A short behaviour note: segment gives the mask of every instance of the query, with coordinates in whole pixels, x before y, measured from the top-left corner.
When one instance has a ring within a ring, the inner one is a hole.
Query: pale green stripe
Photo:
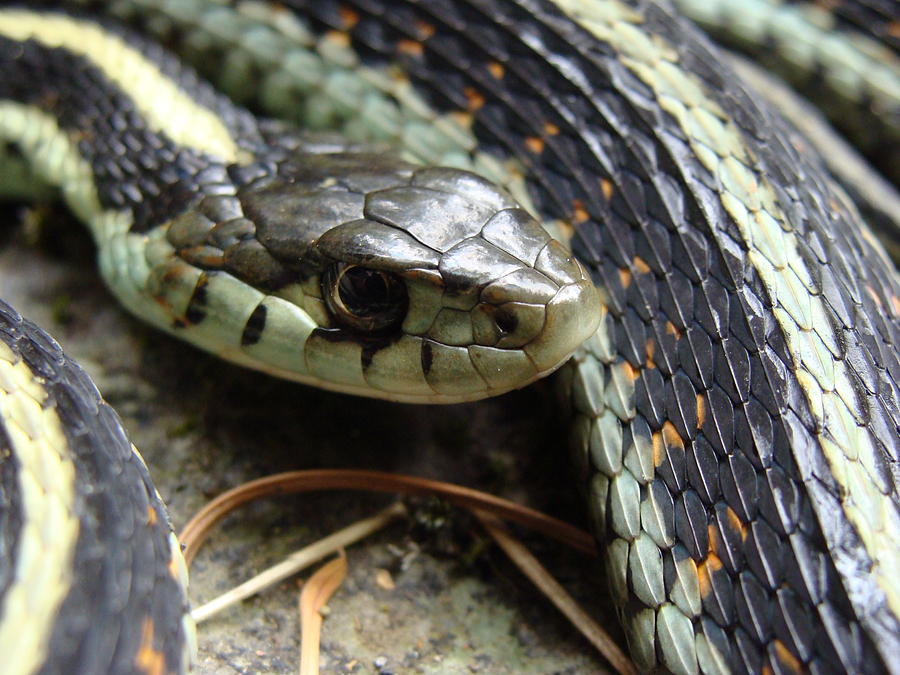
[[[198,104],[172,80],[161,73],[158,66],[117,36],[105,31],[93,22],[75,19],[59,14],[48,14],[11,9],[0,11],[0,34],[17,41],[34,40],[50,48],[63,48],[90,61],[123,92],[133,101],[137,109],[154,131],[164,133],[177,145],[191,148],[231,163],[246,159],[220,118],[212,111]]]

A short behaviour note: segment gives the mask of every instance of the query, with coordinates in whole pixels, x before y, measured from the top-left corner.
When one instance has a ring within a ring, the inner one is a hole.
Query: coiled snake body
[[[354,140],[308,135],[238,109],[158,48],[125,28],[62,12],[15,8],[0,10],[0,135],[42,180],[54,186],[95,235],[103,277],[126,308],[163,329],[240,364],[341,391],[422,403],[471,400],[520,387],[566,363],[557,381],[568,402],[571,447],[605,558],[605,569],[637,666],[681,673],[788,671],[878,672],[900,668],[898,407],[900,290],[895,271],[820,161],[773,112],[754,101],[688,25],[652,2],[502,0],[334,3],[293,1],[291,11],[306,17],[320,49],[259,50],[275,73],[258,84],[271,109],[286,108],[275,84],[309,81],[330,46],[354,44],[363,63],[328,63],[343,80],[329,95],[351,101],[344,111],[318,118],[314,102],[302,112],[316,126],[344,125]],[[181,622],[180,569],[160,503],[112,415],[80,373],[41,332],[4,306],[1,352],[3,543],[17,556],[4,556],[1,645],[14,645],[29,574],[52,581],[17,672],[60,671],[78,660],[82,670],[148,671],[148,659],[168,670],[183,668],[190,627]],[[133,474],[130,519],[116,544],[142,552],[115,555],[104,580],[138,577],[146,560],[154,582],[98,602],[107,621],[141,616],[115,636],[77,615],[87,591],[75,564],[102,550],[92,538],[110,528],[85,509],[111,503],[83,475],[83,441],[95,425],[120,472]],[[122,2],[115,12],[176,44],[189,27],[217,26],[223,50],[240,41],[243,5],[169,8]],[[276,10],[262,25],[274,41],[299,39]],[[545,233],[530,214],[558,227],[575,257]],[[53,539],[44,572],[33,564],[38,543]],[[378,66],[401,63],[404,77],[379,77]],[[382,153],[378,142],[400,145],[406,160]],[[37,448],[54,458],[27,465]],[[410,83],[427,96],[428,104],[402,88]]]

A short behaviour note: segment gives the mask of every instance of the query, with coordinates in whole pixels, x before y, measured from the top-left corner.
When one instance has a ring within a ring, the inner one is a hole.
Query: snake
[[[293,0],[281,3],[115,2],[31,3],[0,8],[0,125],[8,192],[55,191],[92,232],[101,276],[125,309],[158,328],[237,364],[338,392],[409,402],[449,403],[502,394],[554,372],[577,486],[586,499],[608,586],[635,664],[641,672],[900,672],[900,408],[900,284],[895,268],[858,209],[807,139],[740,81],[709,41],[666,3],[647,0]],[[179,672],[189,668],[195,639],[187,611],[185,568],[161,500],[119,421],[80,367],[42,330],[4,303],[0,314],[0,653],[16,655],[4,672]],[[175,49],[236,100],[288,122],[258,116],[220,93],[168,50]],[[891,49],[874,75],[891,113]]]

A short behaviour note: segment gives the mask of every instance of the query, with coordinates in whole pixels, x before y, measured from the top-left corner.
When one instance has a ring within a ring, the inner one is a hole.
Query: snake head
[[[322,235],[315,244],[320,256],[331,263],[322,279],[322,293],[334,319],[334,326],[314,332],[309,344],[338,339],[357,341],[362,345],[363,376],[388,397],[417,398],[434,402],[467,400],[517,388],[554,370],[598,327],[600,300],[583,267],[506,193],[479,176],[456,169],[430,168],[414,171],[408,184],[375,191],[366,195],[363,218],[338,225]]]
[[[267,294],[265,317],[280,313],[275,327],[257,326],[258,339],[235,360],[281,375],[344,392],[402,401],[444,403],[472,400],[519,388],[559,367],[596,329],[600,318],[600,295],[579,262],[503,190],[473,173],[449,168],[421,168],[387,156],[348,153],[310,157],[280,169],[280,177],[246,185],[238,193],[245,218],[255,226],[255,237],[244,237],[222,255],[228,272]],[[289,301],[298,312],[296,330],[287,330],[282,301]]]

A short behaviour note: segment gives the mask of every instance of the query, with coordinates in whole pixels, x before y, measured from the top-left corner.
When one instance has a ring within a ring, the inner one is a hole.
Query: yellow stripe
[[[20,10],[0,11],[0,34],[17,41],[33,40],[49,48],[63,48],[86,59],[96,67],[133,101],[137,109],[153,131],[164,134],[177,144],[214,156],[226,162],[237,162],[242,155],[236,143],[218,116],[210,110],[196,103],[159,70],[158,66],[118,37],[108,33],[94,23],[59,15],[52,15]]]
[[[6,343],[0,343],[0,417],[19,465],[17,477],[21,499],[22,521],[13,581],[4,597],[0,609],[0,652],[3,656],[3,672],[10,675],[35,673],[44,660],[56,614],[70,587],[72,561],[79,530],[79,521],[74,509],[75,471],[59,418],[53,406],[46,406],[46,392],[25,363],[18,360]]]

